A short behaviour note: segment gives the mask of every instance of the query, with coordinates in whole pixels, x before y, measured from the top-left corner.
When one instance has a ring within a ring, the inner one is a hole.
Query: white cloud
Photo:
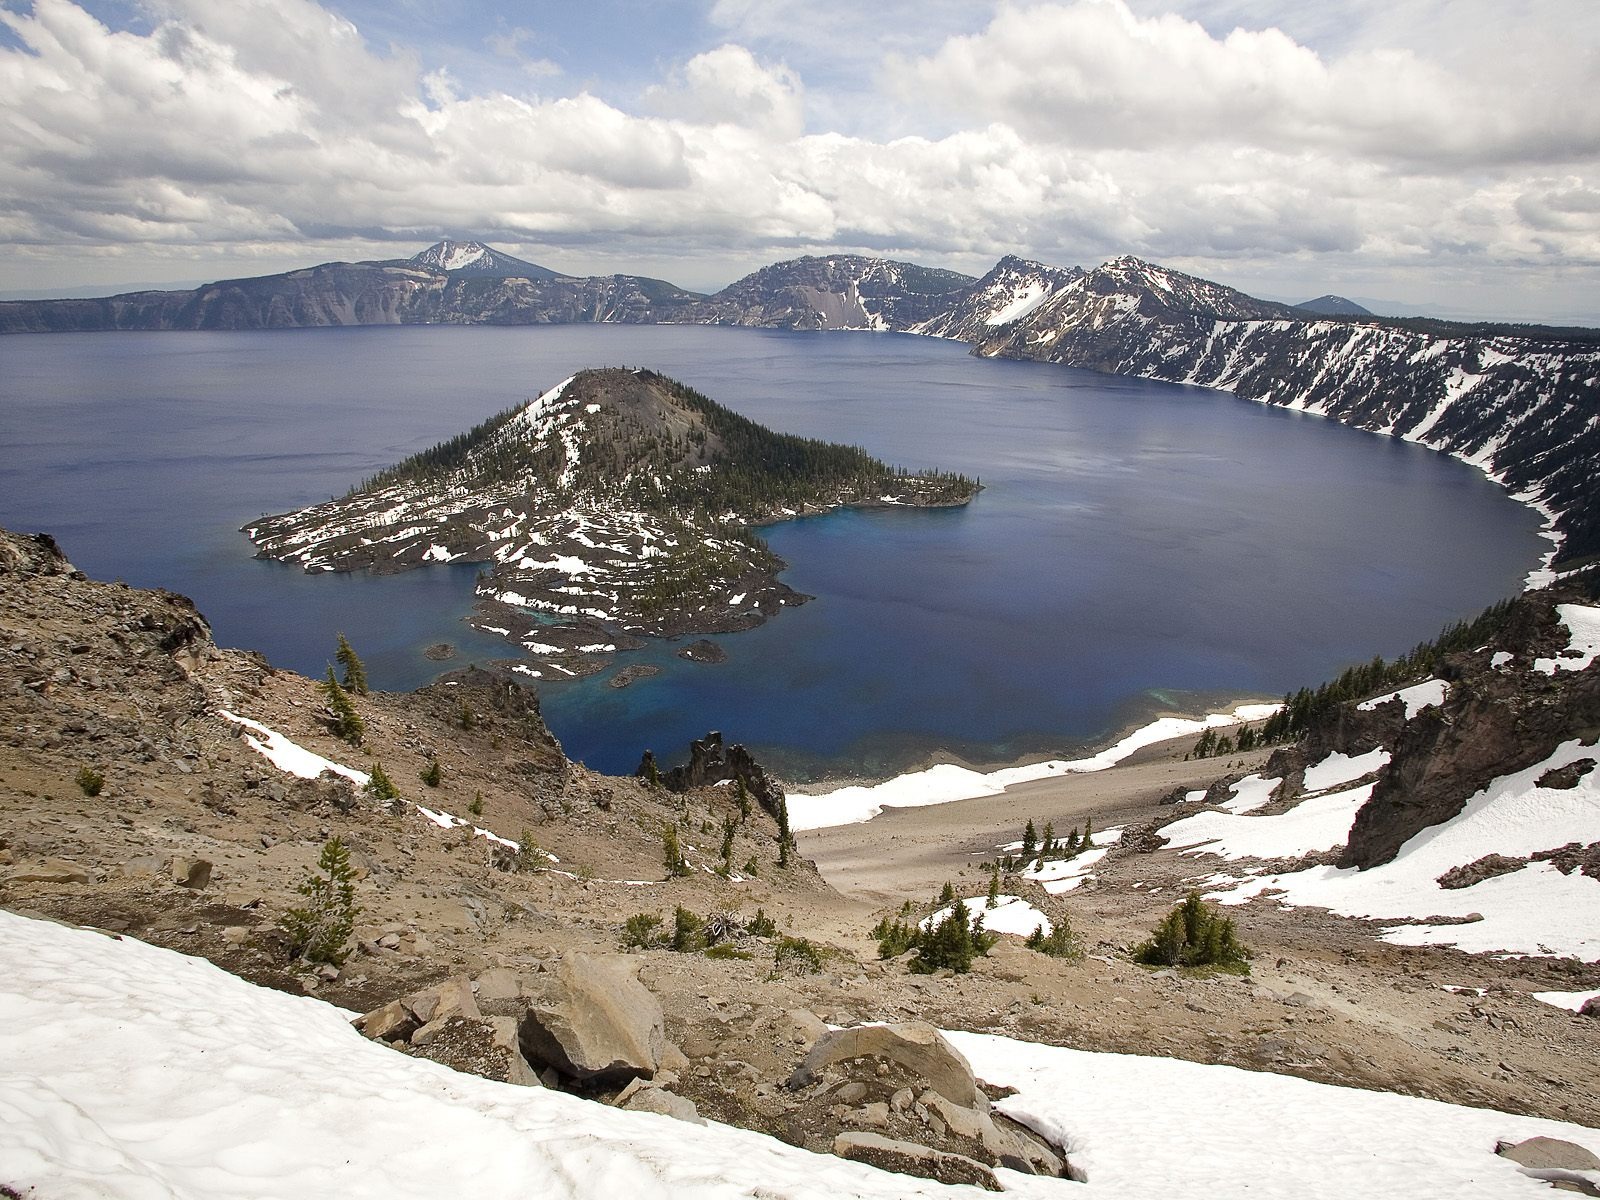
[[[1459,75],[1409,49],[1381,48],[1326,59],[1276,28],[1235,29],[1218,38],[1199,23],[1172,13],[1140,18],[1121,0],[1080,0],[1072,4],[1006,8],[980,33],[951,38],[932,55],[891,64],[891,77],[900,89],[969,119],[1002,120],[1037,138],[1078,146],[1155,149],[1202,144],[1243,145],[1289,152],[1322,149],[1403,162],[1440,160],[1471,165],[1567,160],[1600,152],[1600,98],[1589,79],[1593,53],[1581,43],[1551,37],[1539,79],[1496,71]]]
[[[734,124],[759,129],[777,140],[798,137],[804,130],[804,98],[800,79],[785,66],[766,67],[746,47],[726,44],[691,58],[671,84],[648,89],[647,101],[661,111],[697,124]]]
[[[1505,38],[1513,62],[1547,50],[1541,70],[1512,75],[1460,52],[1475,39],[1457,30],[1449,53],[1433,59],[1415,30],[1386,44],[1353,38],[1317,51],[1277,28],[1223,29],[1231,0],[1191,0],[1205,23],[1112,0],[1001,8],[979,31],[920,37],[878,77],[856,71],[854,105],[881,83],[884,126],[844,132],[826,122],[844,93],[823,96],[776,52],[770,11],[735,0],[721,0],[712,17],[767,49],[730,41],[667,65],[638,114],[593,91],[555,97],[477,86],[473,78],[425,70],[411,49],[374,49],[354,25],[307,0],[166,0],[148,31],[111,31],[69,0],[35,0],[30,12],[0,11],[19,49],[0,44],[0,234],[15,250],[0,288],[54,257],[217,255],[224,245],[243,261],[397,252],[435,234],[489,235],[569,270],[695,264],[693,283],[705,283],[707,261],[750,266],[805,250],[868,249],[978,270],[1006,251],[1084,264],[1128,250],[1232,281],[1308,281],[1322,292],[1351,277],[1381,296],[1385,272],[1435,269],[1461,287],[1556,280],[1571,294],[1600,260],[1600,100],[1586,81],[1585,38],[1519,27]],[[808,32],[864,29],[861,8],[822,4]],[[901,137],[883,132],[936,99],[944,114]],[[515,57],[534,41],[511,30],[490,47]],[[857,67],[867,59],[858,35],[845,58]],[[956,9],[941,3],[931,10],[946,28]],[[1295,30],[1319,25],[1294,5]]]

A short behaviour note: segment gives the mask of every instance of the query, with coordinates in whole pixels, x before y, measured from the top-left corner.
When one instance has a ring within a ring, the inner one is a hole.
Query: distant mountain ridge
[[[963,340],[979,355],[1023,358],[1230,390],[1246,399],[1318,413],[1364,429],[1421,443],[1479,466],[1520,498],[1541,507],[1563,539],[1555,562],[1573,565],[1600,552],[1600,364],[1600,330],[1386,318],[1317,308],[1361,308],[1332,295],[1299,306],[1271,302],[1131,256],[1116,257],[1087,272],[1006,256],[981,278],[860,254],[804,257],[768,265],[710,296],[640,276],[569,277],[502,253],[480,242],[445,240],[404,261],[327,264],[274,276],[224,281],[188,291],[135,293],[98,299],[0,302],[0,332],[131,329],[262,329],[355,324],[500,324],[611,323],[722,324],[784,329],[901,331]]]
[[[1373,312],[1360,304],[1345,297],[1333,294],[1325,294],[1310,300],[1294,305],[1297,310],[1317,315],[1334,316],[1375,316]]]

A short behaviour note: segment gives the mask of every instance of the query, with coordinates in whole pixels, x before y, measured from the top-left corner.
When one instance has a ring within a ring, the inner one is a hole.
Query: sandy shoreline
[[[1092,755],[1071,759],[1025,758],[1013,765],[986,769],[968,767],[955,756],[932,755],[932,765],[881,781],[816,784],[789,796],[789,814],[792,828],[802,831],[879,819],[885,811],[949,804],[982,797],[992,797],[1014,787],[1037,781],[1100,773],[1156,747],[1181,742],[1180,758],[1202,731],[1266,718],[1278,705],[1253,699],[1234,703],[1228,711],[1193,715],[1165,714],[1126,729],[1116,742]]]

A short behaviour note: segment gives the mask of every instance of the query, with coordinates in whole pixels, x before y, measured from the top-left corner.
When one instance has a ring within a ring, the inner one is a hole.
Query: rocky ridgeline
[[[977,354],[1042,360],[1107,372],[1225,389],[1250,400],[1316,413],[1365,430],[1405,438],[1480,466],[1513,493],[1541,504],[1565,538],[1557,561],[1579,561],[1600,552],[1600,506],[1592,483],[1600,471],[1600,341],[1579,331],[1501,330],[1433,323],[1318,317],[1134,259],[1116,259],[1059,289],[1018,319],[975,340]]]
[[[858,450],[772,433],[683,386],[647,370],[585,370],[522,406],[388,470],[344,498],[256,522],[245,529],[260,556],[293,563],[309,571],[399,571],[435,562],[484,562],[474,625],[508,637],[535,658],[514,668],[535,679],[569,677],[599,671],[616,651],[638,647],[640,637],[747,630],[805,598],[776,579],[782,564],[747,527],[838,507],[923,507],[965,503],[978,488],[957,476],[900,474]]]

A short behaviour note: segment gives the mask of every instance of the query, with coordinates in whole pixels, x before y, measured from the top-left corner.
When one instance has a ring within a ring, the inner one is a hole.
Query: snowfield
[[[1051,760],[984,773],[952,764],[940,764],[922,771],[905,774],[876,785],[856,785],[816,794],[789,793],[788,800],[791,828],[799,831],[865,822],[881,814],[885,808],[919,807],[999,794],[1012,785],[1064,774],[1092,772],[1108,769],[1143,747],[1212,728],[1265,719],[1279,709],[1280,705],[1240,705],[1231,714],[1215,713],[1199,719],[1167,717],[1146,724],[1099,754],[1079,760]]]
[[[1446,872],[1494,853],[1519,858],[1574,842],[1584,845],[1600,840],[1600,769],[1592,769],[1571,788],[1540,787],[1538,781],[1551,770],[1600,755],[1600,742],[1564,742],[1543,762],[1498,779],[1469,799],[1457,817],[1414,834],[1391,862],[1363,870],[1317,867],[1299,872],[1213,879],[1208,898],[1235,905],[1268,893],[1287,907],[1320,906],[1342,915],[1398,922],[1382,936],[1397,945],[1452,945],[1470,953],[1576,956],[1587,961],[1600,960],[1600,882],[1577,871],[1565,875],[1550,862],[1539,861],[1463,888],[1445,889],[1436,881]],[[1287,857],[1345,844],[1356,811],[1372,789],[1368,786],[1313,798],[1278,816],[1238,816],[1210,811],[1171,824],[1162,831],[1174,846],[1233,859]],[[1460,924],[1424,924],[1431,917],[1461,920]]]
[[[985,1195],[815,1155],[747,1131],[610,1109],[568,1095],[486,1081],[397,1053],[356,1034],[340,1011],[318,1000],[257,988],[204,962],[136,942],[0,912],[0,1174],[7,1186],[51,1200],[264,1197],[540,1197],[706,1197],[781,1200]],[[1083,1052],[970,1033],[949,1034],[983,1079],[1019,1089],[999,1106],[1066,1141],[1089,1177],[1087,1185],[998,1172],[1010,1195],[1026,1198],[1256,1197],[1262,1200],[1328,1200],[1353,1196],[1470,1200],[1548,1194],[1493,1151],[1496,1141],[1551,1135],[1600,1151],[1600,1131],[1571,1124],[1181,1061]]]

